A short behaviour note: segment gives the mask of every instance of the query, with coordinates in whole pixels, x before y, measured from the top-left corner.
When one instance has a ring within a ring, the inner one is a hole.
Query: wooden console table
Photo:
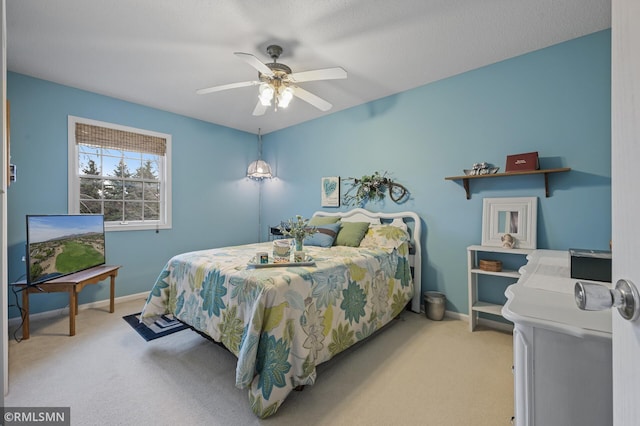
[[[115,279],[121,266],[105,265],[101,265],[86,270],[57,278],[34,285],[29,286],[23,281],[12,284],[21,288],[22,294],[22,302],[24,311],[23,334],[23,340],[29,339],[30,335],[29,330],[30,325],[29,320],[29,294],[63,292],[69,292],[69,336],[75,336],[75,317],[78,311],[78,294],[86,285],[95,284],[110,277],[110,305],[109,312],[114,313]]]

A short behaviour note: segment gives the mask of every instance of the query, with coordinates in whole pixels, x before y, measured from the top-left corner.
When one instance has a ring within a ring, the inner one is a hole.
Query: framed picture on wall
[[[321,180],[321,207],[340,207],[340,177],[322,177]]]
[[[482,246],[537,249],[537,197],[521,197],[519,198],[483,198]],[[504,237],[506,233],[510,235],[512,244],[506,246]]]

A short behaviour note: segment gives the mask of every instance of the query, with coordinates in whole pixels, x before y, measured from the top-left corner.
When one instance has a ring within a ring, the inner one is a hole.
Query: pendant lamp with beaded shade
[[[273,178],[273,176],[270,165],[262,159],[262,143],[261,132],[259,128],[258,139],[258,159],[254,161],[248,166],[247,173],[247,177],[251,178],[256,180],[269,179]]]

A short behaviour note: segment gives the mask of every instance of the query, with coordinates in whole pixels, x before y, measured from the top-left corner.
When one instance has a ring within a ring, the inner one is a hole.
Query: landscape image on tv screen
[[[27,215],[27,284],[34,284],[93,267],[105,263],[104,219],[102,215]]]

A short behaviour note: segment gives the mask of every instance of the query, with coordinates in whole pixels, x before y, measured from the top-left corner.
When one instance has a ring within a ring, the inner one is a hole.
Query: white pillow
[[[408,227],[406,223],[404,222],[402,218],[396,218],[389,224],[392,226],[398,227],[406,231],[408,231]]]

